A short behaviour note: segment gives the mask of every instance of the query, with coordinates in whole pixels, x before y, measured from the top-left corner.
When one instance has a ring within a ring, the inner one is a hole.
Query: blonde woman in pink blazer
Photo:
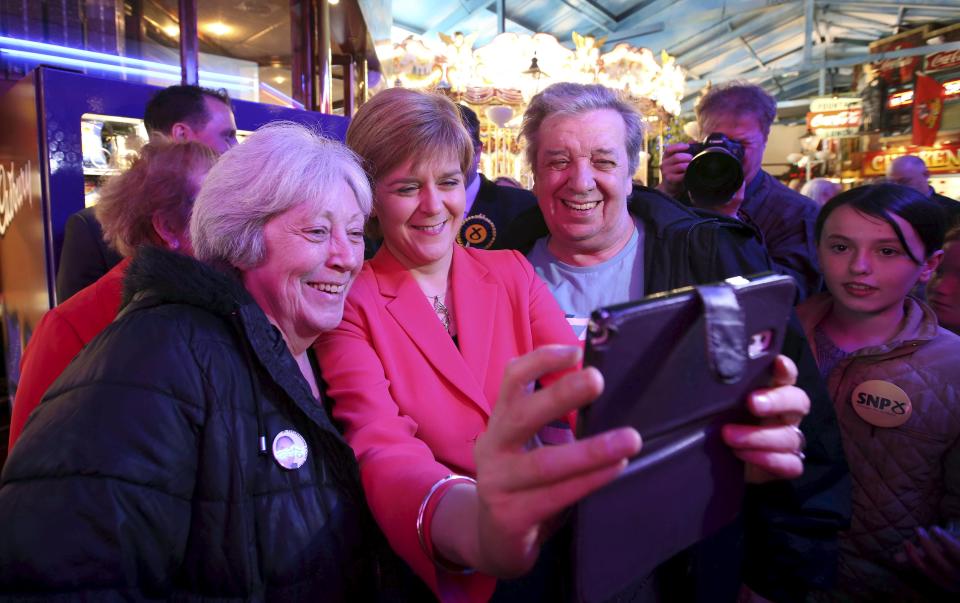
[[[523,575],[532,568],[563,509],[616,477],[641,447],[640,435],[628,427],[580,441],[573,440],[568,418],[602,391],[602,378],[595,369],[578,369],[582,352],[560,308],[527,261],[518,252],[465,249],[454,242],[465,212],[465,178],[474,160],[474,147],[453,103],[442,96],[395,87],[379,93],[361,107],[348,129],[347,144],[362,157],[375,191],[370,231],[382,233],[383,245],[362,270],[350,290],[340,327],[323,335],[314,346],[331,407],[359,461],[364,488],[372,513],[392,546],[443,601],[553,600],[554,591],[514,589],[520,583],[496,581]],[[784,387],[770,391],[771,398],[796,402],[800,390]]]

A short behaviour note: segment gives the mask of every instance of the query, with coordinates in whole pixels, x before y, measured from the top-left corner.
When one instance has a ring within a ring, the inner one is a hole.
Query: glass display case
[[[84,206],[89,207],[95,204],[98,198],[100,187],[105,177],[117,174],[127,169],[137,157],[140,149],[147,141],[147,133],[141,119],[86,113],[81,116],[81,134],[82,162],[84,178]]]

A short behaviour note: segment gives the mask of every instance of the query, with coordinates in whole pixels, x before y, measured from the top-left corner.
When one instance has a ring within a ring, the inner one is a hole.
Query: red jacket
[[[12,411],[9,444],[11,450],[23,429],[31,412],[37,407],[46,391],[86,344],[102,331],[116,316],[120,304],[124,274],[130,262],[129,258],[123,260],[98,280],[69,298],[62,304],[48,311],[38,324],[25,351],[21,364],[21,374]]]

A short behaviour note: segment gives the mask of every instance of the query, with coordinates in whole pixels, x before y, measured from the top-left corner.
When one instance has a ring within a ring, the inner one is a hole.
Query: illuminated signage
[[[10,161],[9,168],[0,163],[0,236],[4,235],[7,229],[17,213],[24,204],[32,205],[31,178],[31,165],[29,161],[19,167]]]
[[[887,166],[896,158],[906,155],[912,155],[920,157],[927,166],[930,173],[937,174],[960,172],[960,144],[950,144],[937,147],[901,147],[879,151],[865,153],[863,167],[863,175],[866,177],[881,176],[885,175]]]
[[[811,112],[807,114],[807,128],[822,138],[855,135],[858,131],[862,122],[863,113],[861,107],[854,107],[849,109],[818,112]]]
[[[908,90],[892,94],[888,97],[887,104],[888,108],[895,109],[911,105],[913,101],[913,90]],[[956,98],[960,95],[960,79],[952,80],[945,82],[941,82],[945,90],[945,95],[947,99]]]

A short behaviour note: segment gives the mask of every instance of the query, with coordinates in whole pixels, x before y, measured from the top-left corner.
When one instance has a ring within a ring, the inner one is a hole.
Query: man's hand
[[[761,483],[775,479],[790,479],[800,476],[803,471],[803,457],[802,450],[805,440],[799,428],[800,421],[809,412],[810,402],[805,392],[794,385],[797,375],[797,368],[790,359],[781,355],[775,360],[770,388],[752,391],[748,398],[748,407],[751,413],[760,419],[760,425],[727,424],[723,428],[723,438],[738,457],[746,463],[746,478],[749,483]]]
[[[674,198],[678,197],[683,191],[683,180],[687,167],[692,159],[692,155],[687,152],[689,145],[685,143],[674,143],[664,147],[664,154],[661,164],[661,181],[657,189]]]
[[[479,503],[478,558],[473,566],[482,571],[500,577],[520,576],[533,566],[546,535],[545,525],[565,508],[614,479],[625,467],[628,459],[639,452],[641,445],[640,435],[632,428],[617,429],[569,444],[542,447],[529,451],[524,447],[542,427],[593,401],[603,390],[603,378],[596,369],[589,368],[568,374],[550,386],[534,392],[531,383],[545,374],[571,368],[579,362],[582,354],[580,347],[545,346],[514,360],[506,369],[498,400],[485,433],[479,438],[475,450]]]

